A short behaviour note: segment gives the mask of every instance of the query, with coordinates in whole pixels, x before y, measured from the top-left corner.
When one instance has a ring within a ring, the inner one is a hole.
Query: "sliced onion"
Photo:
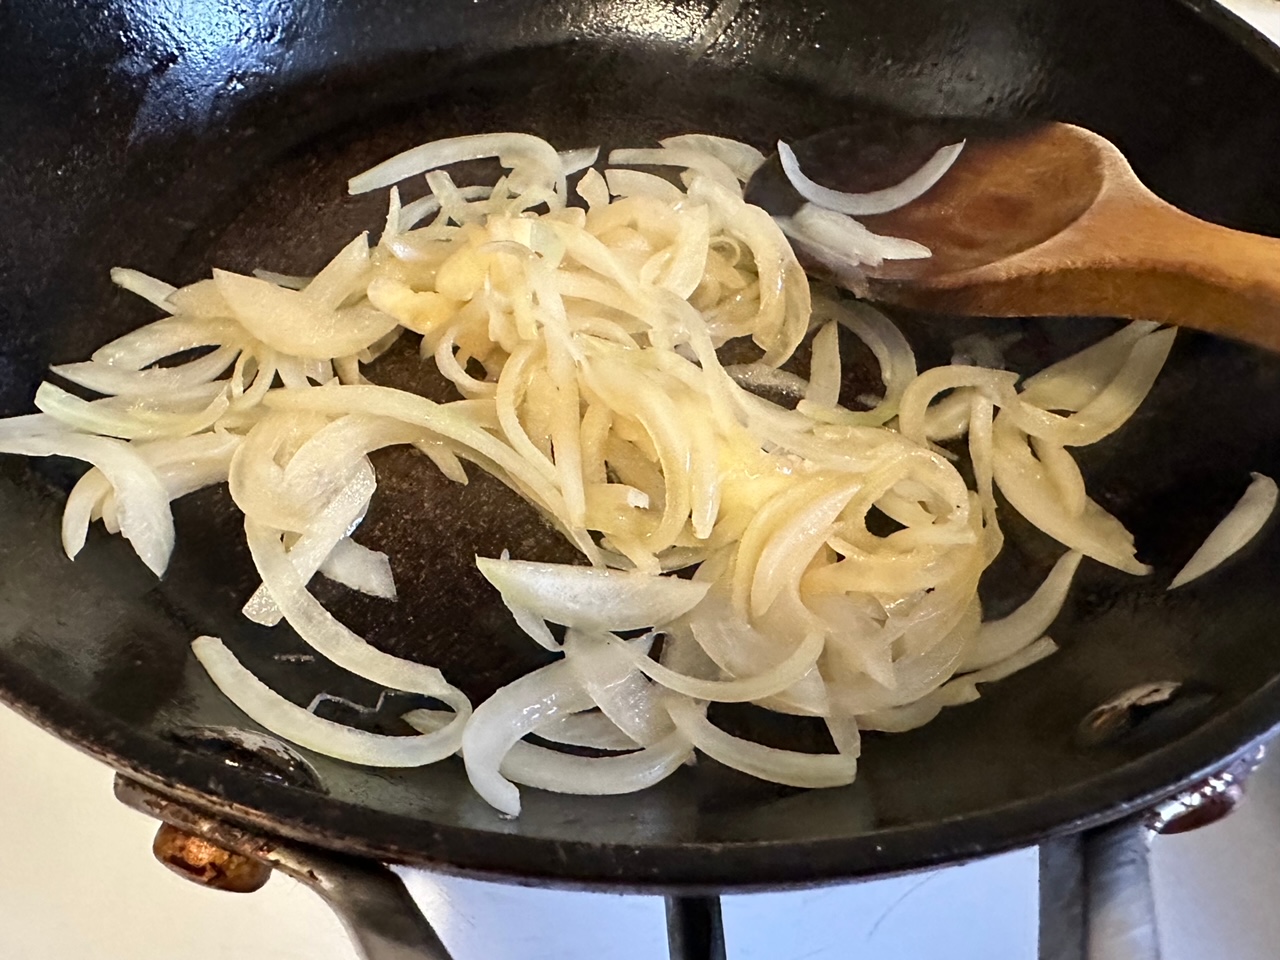
[[[224,386],[219,383],[210,383],[166,396],[154,395],[106,398],[87,402],[46,381],[37,390],[35,403],[44,413],[77,430],[125,439],[147,440],[191,435],[212,427],[231,405]]]
[[[331,580],[370,596],[391,600],[397,599],[397,593],[389,559],[385,553],[369,549],[347,537],[337,543],[319,568],[319,572]]]
[[[452,163],[497,157],[504,166],[511,168],[522,161],[535,165],[550,175],[562,171],[561,159],[552,146],[538,137],[515,133],[500,133],[460,137],[435,141],[406,151],[378,164],[349,181],[349,192],[354,195],[389,186],[400,181]]]
[[[727,166],[739,180],[745,183],[765,161],[765,156],[760,150],[746,143],[721,137],[701,134],[685,134],[666,138],[660,141],[663,147],[682,150],[689,149],[709,154]]]
[[[282,353],[298,357],[324,359],[352,354],[367,347],[395,328],[395,319],[365,305],[338,309],[327,308],[308,297],[306,291],[289,290],[250,276],[215,269],[214,276],[218,290],[225,299],[236,318],[252,335]]]
[[[387,654],[373,647],[336,620],[307,590],[285,551],[278,534],[246,519],[246,538],[260,576],[288,622],[305,642],[323,656],[348,671],[387,688],[418,693],[438,699],[454,709],[457,727],[464,726],[470,713],[470,702],[462,692],[446,682],[438,669]]]
[[[514,782],[553,792],[595,796],[627,794],[647,788],[665,779],[681,767],[692,754],[692,748],[682,734],[673,732],[651,746],[617,756],[587,757],[571,755],[525,743],[515,743],[502,762],[500,774]]]
[[[1060,612],[1082,556],[1078,551],[1067,551],[1056,563],[1042,584],[1026,602],[1001,620],[984,622],[973,644],[961,658],[958,670],[962,672],[984,669],[1010,657],[1042,636]]]
[[[777,148],[783,170],[794,189],[807,200],[821,207],[851,216],[872,215],[891,211],[907,204],[921,196],[939,180],[950,168],[963,149],[964,141],[942,147],[917,171],[896,185],[881,190],[864,193],[847,193],[822,186],[805,175],[791,147],[783,141],[778,141]]]
[[[418,736],[388,736],[363,731],[322,718],[276,693],[240,663],[218,637],[201,636],[192,643],[193,652],[220,691],[251,719],[272,733],[309,750],[347,762],[374,767],[415,767],[430,764],[456,753],[460,746],[461,732],[456,723],[436,732]]]
[[[607,634],[589,635],[577,630],[569,630],[565,642],[565,658],[573,675],[605,716],[635,744],[649,746],[669,735],[673,727],[660,701],[660,689],[649,682],[637,667],[636,658],[647,658],[653,639],[652,634],[626,643]]]
[[[121,533],[130,543],[142,562],[159,577],[165,572],[175,541],[174,525],[167,492],[152,468],[124,442],[104,437],[66,434],[61,436],[38,436],[25,439],[11,439],[0,442],[0,452],[38,457],[65,456],[91,463],[104,475],[114,490]],[[78,547],[72,542],[65,544],[71,556]]]
[[[1057,645],[1048,637],[1043,637],[1023,647],[1006,658],[983,669],[954,678],[935,691],[910,704],[891,708],[859,717],[859,722],[864,728],[889,732],[902,732],[922,726],[932,720],[946,707],[961,705],[979,699],[977,684],[1000,680],[1045,658],[1057,650]]]
[[[1043,466],[1033,456],[1026,436],[1006,422],[1003,415],[996,419],[994,453],[994,477],[996,483],[1015,510],[1040,529],[1067,547],[1120,570],[1140,575],[1150,574],[1151,568],[1137,560],[1133,537],[1118,520],[1090,499],[1078,515],[1073,515],[1065,508]]]
[[[625,630],[664,625],[689,611],[704,597],[710,585],[671,577],[653,577],[640,573],[547,563],[476,557],[479,570],[500,592],[505,603],[534,612],[545,620],[584,629]]]
[[[625,751],[634,750],[639,744],[620,730],[604,713],[596,711],[586,711],[577,714],[560,715],[536,728],[536,735],[540,738],[555,744],[583,747],[600,750]]]
[[[517,816],[520,811],[519,790],[500,772],[501,765],[515,744],[542,724],[558,716],[577,713],[593,706],[589,697],[574,679],[566,663],[561,661],[525,675],[500,689],[476,709],[465,729],[462,740],[462,749],[468,775],[474,788],[488,803],[509,816]]]
[[[693,698],[723,702],[750,702],[778,694],[790,688],[808,673],[823,652],[824,638],[820,632],[807,633],[791,653],[771,667],[756,675],[724,680],[704,680],[678,673],[624,645],[618,645],[618,649],[624,650],[638,670],[666,688]]]
[[[118,286],[145,299],[169,313],[174,311],[167,301],[176,288],[170,284],[133,269],[117,267],[110,271],[111,280]]]
[[[667,709],[680,732],[698,749],[724,765],[764,780],[799,787],[832,787],[851,783],[856,775],[857,759],[846,754],[810,754],[768,747],[730,735],[712,724],[705,716],[705,706],[689,699],[673,697],[667,703]]]
[[[1236,505],[1218,524],[1171,582],[1168,589],[1172,590],[1194,580],[1215,568],[1251,541],[1261,530],[1274,512],[1277,501],[1277,484],[1269,477],[1254,471],[1252,482]]]

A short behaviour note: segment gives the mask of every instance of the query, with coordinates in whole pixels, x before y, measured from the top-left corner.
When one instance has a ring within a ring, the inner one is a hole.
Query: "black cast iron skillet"
[[[383,212],[383,197],[346,198],[345,177],[400,149],[439,136],[506,129],[536,131],[562,146],[633,144],[678,132],[709,131],[768,145],[836,124],[859,103],[930,117],[1049,118],[1084,124],[1116,142],[1155,191],[1194,214],[1257,233],[1280,233],[1280,80],[1261,40],[1229,16],[1164,0],[812,0],[552,0],[302,0],[255,3],[10,0],[0,15],[0,414],[24,413],[48,363],[76,359],[153,314],[109,285],[107,268],[124,263],[185,283],[218,266],[305,272]],[[290,658],[304,649],[286,629],[255,629],[236,614],[255,581],[226,492],[208,491],[178,503],[179,546],[169,574],[157,584],[121,541],[97,532],[75,565],[60,555],[56,525],[74,464],[0,462],[0,695],[22,713],[131,776],[233,820],[337,850],[495,877],[641,888],[748,888],[849,878],[978,856],[1116,818],[1180,787],[1269,731],[1280,720],[1279,537],[1269,534],[1221,571],[1171,595],[1166,582],[1247,484],[1249,470],[1280,474],[1280,357],[1185,332],[1148,403],[1121,433],[1086,451],[1084,466],[1094,496],[1131,526],[1156,575],[1136,580],[1087,561],[1054,634],[1062,651],[915,733],[869,738],[859,780],[849,789],[808,792],[760,783],[705,761],[638,796],[578,799],[526,790],[523,816],[503,821],[470,791],[458,761],[406,773],[361,769],[312,756],[316,777],[263,774],[217,747],[206,728],[247,723],[204,678],[187,645],[199,633],[219,634],[269,682],[304,703],[321,690],[372,703],[378,693],[322,664]],[[377,461],[382,488],[365,528],[367,542],[390,551],[404,599],[393,605],[318,588],[347,622],[389,651],[435,664],[478,699],[541,661],[473,570],[472,556],[509,547],[523,558],[568,559],[571,553],[524,507],[482,476],[461,489],[393,451]],[[977,330],[1024,333],[1007,356],[1029,371],[1115,326],[1070,318],[992,323],[900,315],[926,362],[949,360],[951,340]],[[1008,513],[1009,548],[984,585],[988,615],[1001,615],[1029,593],[1061,550]],[[1085,744],[1078,726],[1095,705],[1151,680],[1182,682],[1180,693],[1104,743]],[[727,711],[719,721],[777,743],[822,746],[814,731]],[[386,376],[439,390],[407,356]],[[394,730],[395,697],[375,722]]]

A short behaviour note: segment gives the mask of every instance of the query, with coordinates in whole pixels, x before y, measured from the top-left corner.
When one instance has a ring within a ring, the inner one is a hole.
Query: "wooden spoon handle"
[[[1197,328],[1280,351],[1280,239],[1244,233],[1202,221],[1160,200],[1133,179],[1106,186],[1093,205],[1069,228],[1041,244],[991,264],[943,275],[911,286],[886,281],[873,285],[873,293],[890,300],[933,311],[985,316],[1082,315],[1146,319]]]

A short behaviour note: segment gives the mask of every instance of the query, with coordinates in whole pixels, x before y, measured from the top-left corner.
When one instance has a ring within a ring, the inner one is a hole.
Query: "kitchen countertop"
[[[149,853],[156,822],[115,802],[108,770],[8,711],[0,711],[0,944],[4,960],[162,960],[190,954],[206,960],[351,960],[355,956],[338,921],[311,891],[279,875],[254,895],[238,896],[199,888],[163,870]],[[725,897],[726,936],[731,960],[833,960],[853,955],[866,960],[980,960],[1033,960],[1036,940],[1037,852],[1027,849],[961,866],[860,884],[786,893]],[[1158,839],[1153,856],[1155,890],[1166,960],[1197,960],[1208,956],[1255,960],[1274,957],[1280,934],[1280,819],[1280,764],[1280,758],[1264,765],[1250,784],[1250,795],[1236,814],[1199,832]],[[658,960],[666,956],[663,904],[659,898],[510,887],[407,870],[402,875],[457,960]],[[1224,4],[1280,40],[1280,1],[1228,0]]]

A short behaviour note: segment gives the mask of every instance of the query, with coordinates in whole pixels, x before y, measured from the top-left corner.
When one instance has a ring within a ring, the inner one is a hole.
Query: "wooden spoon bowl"
[[[967,130],[954,122],[906,123],[887,145],[903,147],[896,171],[885,160],[884,120],[825,133],[793,145],[805,171],[836,190],[856,191],[880,188],[924,161],[937,147],[965,136],[966,146],[950,170],[920,198],[892,212],[859,218],[873,232],[914,240],[931,248],[933,256],[919,261],[890,261],[869,273],[872,298],[942,313],[982,316],[1082,315],[1145,319],[1197,328],[1280,351],[1280,240],[1227,229],[1198,219],[1157,198],[1137,178],[1121,152],[1103,137],[1073,125],[1053,123]],[[779,169],[770,163],[752,182],[748,196],[780,213]]]

